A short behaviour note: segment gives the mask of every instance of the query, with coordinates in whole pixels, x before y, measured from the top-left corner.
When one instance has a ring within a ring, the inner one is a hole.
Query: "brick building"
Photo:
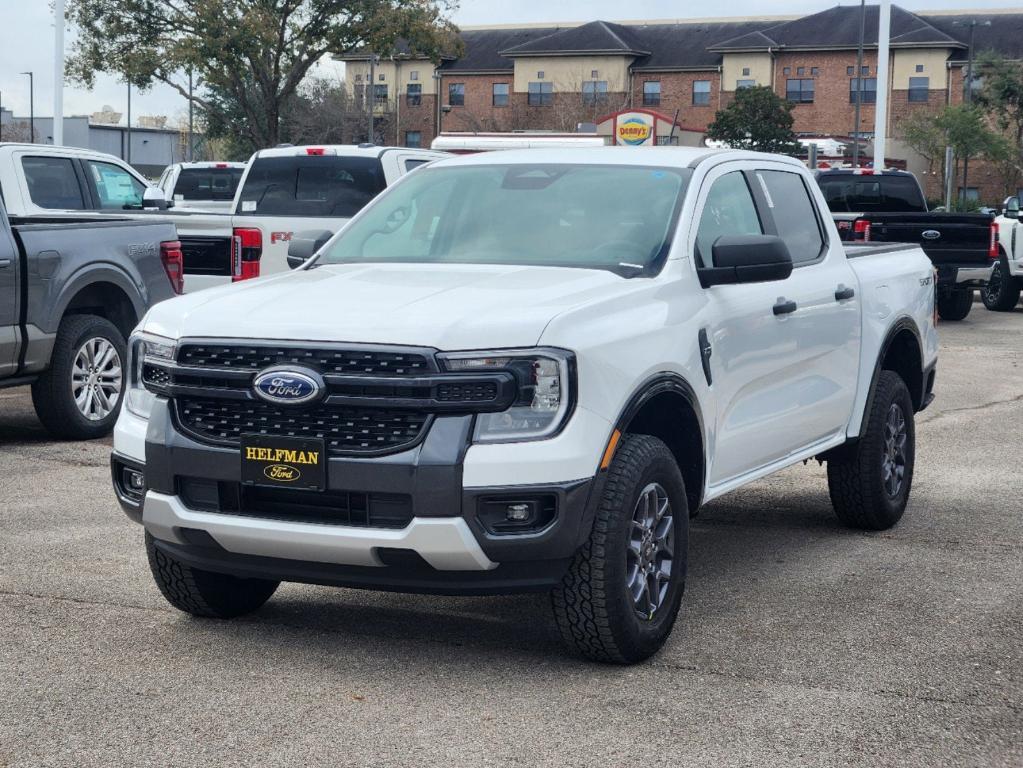
[[[878,6],[867,6],[862,73],[856,73],[860,20],[859,6],[837,6],[809,16],[661,22],[590,22],[573,25],[463,28],[461,55],[445,57],[438,66],[400,50],[375,64],[371,91],[377,113],[388,118],[386,142],[427,146],[438,131],[574,130],[579,125],[624,108],[648,107],[673,117],[688,129],[703,130],[740,87],[767,85],[794,104],[795,130],[799,135],[872,138],[876,93]],[[1023,13],[957,12],[918,14],[892,7],[889,78],[888,156],[906,160],[927,186],[930,197],[941,196],[939,176],[899,140],[899,122],[914,111],[936,111],[946,104],[962,102],[971,21],[976,53],[992,50],[1010,59],[1023,59]],[[970,193],[986,201],[998,200],[1006,191],[997,173],[979,163],[971,174]],[[346,81],[358,98],[368,90],[370,71],[367,54],[346,56]],[[855,91],[862,82],[861,123],[854,125]]]

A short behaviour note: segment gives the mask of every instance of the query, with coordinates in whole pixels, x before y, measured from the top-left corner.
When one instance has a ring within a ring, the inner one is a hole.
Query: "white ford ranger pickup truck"
[[[689,520],[702,503],[814,456],[826,463],[832,505],[847,526],[877,530],[894,526],[906,509],[914,468],[914,414],[931,402],[937,353],[932,265],[918,246],[843,246],[813,176],[796,160],[764,154],[677,148],[596,148],[495,153],[449,158],[419,169],[383,193],[313,255],[306,240],[292,243],[293,272],[173,299],[150,310],[131,339],[128,395],[116,429],[111,471],[116,495],[129,517],[143,525],[152,574],[169,603],[193,615],[227,618],[257,610],[283,581],[461,595],[550,590],[554,615],[566,641],[590,659],[620,663],[641,661],[663,645],[675,622],[685,586]]]

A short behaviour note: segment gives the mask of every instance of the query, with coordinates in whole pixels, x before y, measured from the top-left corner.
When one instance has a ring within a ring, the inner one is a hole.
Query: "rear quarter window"
[[[378,157],[296,156],[259,158],[253,162],[240,195],[237,213],[241,215],[352,217],[386,186],[383,171]]]

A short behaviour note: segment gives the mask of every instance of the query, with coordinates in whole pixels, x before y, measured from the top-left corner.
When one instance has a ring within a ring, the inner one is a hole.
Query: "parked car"
[[[937,268],[937,308],[941,319],[952,321],[965,319],[972,306],[974,289],[986,287],[997,253],[997,226],[989,214],[929,212],[922,189],[914,176],[906,171],[856,168],[819,169],[815,174],[843,240],[918,243]]]
[[[675,623],[685,585],[689,518],[703,503],[779,470],[815,457],[826,462],[831,501],[841,522],[874,531],[894,526],[906,508],[915,466],[914,414],[931,402],[937,356],[932,265],[918,245],[843,245],[811,174],[796,160],[773,155],[687,148],[516,151],[459,156],[416,171],[368,205],[310,259],[306,238],[294,243],[303,264],[292,273],[181,299],[153,308],[130,341],[130,392],[115,431],[112,470],[116,495],[130,518],[143,524],[151,572],[169,603],[190,614],[226,618],[257,610],[283,580],[406,591],[470,594],[552,590],[554,615],[566,641],[589,659],[621,663],[638,662],[660,649]]]
[[[31,384],[33,403],[43,425],[56,437],[85,439],[103,436],[112,429],[121,405],[126,373],[126,339],[147,308],[182,291],[182,256],[173,225],[159,220],[144,222],[85,216],[52,218],[38,217],[26,218],[10,217],[0,200],[0,388]]]
[[[982,301],[990,311],[1010,311],[1017,306],[1023,287],[1023,232],[1020,221],[1020,202],[1018,197],[1012,196],[1005,200],[1001,214],[996,220],[998,227],[998,259],[993,266],[991,276],[987,285],[981,292]]]
[[[210,162],[178,163],[168,166],[159,179],[157,185],[164,193],[166,200],[172,201],[175,210],[192,209],[206,211],[231,212],[234,198],[246,165],[240,162]]]

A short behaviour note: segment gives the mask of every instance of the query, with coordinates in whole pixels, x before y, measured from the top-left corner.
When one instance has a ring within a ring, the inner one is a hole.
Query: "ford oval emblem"
[[[253,383],[253,389],[256,395],[265,401],[277,404],[296,405],[310,402],[319,398],[325,392],[325,386],[321,377],[313,371],[282,367],[264,370],[256,376]]]
[[[930,229],[922,232],[922,237],[928,240],[935,240],[941,238],[941,233],[936,230]]]

